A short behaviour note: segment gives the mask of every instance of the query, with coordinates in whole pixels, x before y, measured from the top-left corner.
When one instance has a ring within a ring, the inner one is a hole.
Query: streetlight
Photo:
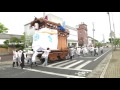
[[[112,36],[111,24],[110,17],[110,13],[108,11],[107,13],[109,17],[109,19],[110,31],[111,41],[112,47],[112,51],[113,49],[113,47]]]
[[[94,34],[95,29],[94,28],[94,22],[93,25],[93,46],[95,46]]]

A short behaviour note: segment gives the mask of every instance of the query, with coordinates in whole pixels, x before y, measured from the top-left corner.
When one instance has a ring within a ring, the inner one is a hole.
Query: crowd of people
[[[13,64],[12,64],[14,68],[15,66],[15,62],[17,67],[20,66],[22,70],[24,68],[25,64],[25,62],[30,65],[31,69],[34,63],[37,67],[36,58],[38,54],[42,54],[41,59],[44,59],[44,61],[42,65],[43,66],[47,66],[48,57],[50,50],[48,47],[46,50],[42,50],[41,52],[37,51],[35,51],[32,49],[27,51],[23,50],[13,50]]]
[[[12,64],[14,68],[15,64],[16,64],[17,67],[20,66],[22,70],[24,68],[25,64],[25,62],[30,65],[30,67],[31,69],[34,63],[37,67],[36,58],[36,56],[40,54],[42,55],[41,58],[41,60],[42,58],[44,62],[43,62],[42,66],[47,66],[48,62],[48,57],[51,50],[50,49],[50,48],[45,49],[47,50],[37,51],[39,50],[34,50],[32,49],[27,51],[21,50],[14,50],[13,53],[13,64]],[[78,47],[76,48],[72,46],[68,48],[70,49],[68,50],[69,52],[67,56],[67,60],[68,59],[72,60],[76,55],[81,56],[87,56],[88,54],[96,56],[97,54],[98,56],[98,51],[102,52],[100,53],[103,54],[103,46],[102,46],[99,48],[95,46],[94,48],[93,46],[87,47]]]
[[[78,47],[76,48],[72,46],[73,47],[69,47],[69,55],[68,55],[71,60],[76,54],[79,56],[85,56],[89,54],[89,52],[91,56],[94,55],[94,56],[98,55],[98,51],[102,52],[100,53],[103,54],[103,46],[99,47],[95,46],[94,48],[93,46],[87,47],[83,46],[85,47]]]

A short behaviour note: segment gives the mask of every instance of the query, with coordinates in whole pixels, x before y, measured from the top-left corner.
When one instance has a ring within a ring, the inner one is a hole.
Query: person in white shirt
[[[94,51],[94,47],[92,46],[91,45],[90,50],[91,55],[92,55]]]
[[[13,49],[13,68],[15,64],[16,61],[16,65],[18,68],[18,51],[16,50],[14,51]]]
[[[20,65],[21,63],[21,62],[22,50],[19,50],[18,53],[18,61]]]
[[[27,58],[26,56],[27,63],[31,64],[32,62],[32,56],[34,52],[33,53],[33,49],[29,50],[26,52]]]
[[[43,66],[47,66],[48,62],[48,57],[50,52],[50,48],[47,48],[47,50],[42,50],[45,52],[42,54],[42,58],[46,59],[45,60],[43,64],[41,65]]]
[[[84,47],[83,50],[83,54],[85,57],[88,53],[88,51],[86,47]]]
[[[79,57],[80,55],[81,48],[79,47],[77,47],[76,53]]]
[[[70,59],[72,60],[72,59],[74,55],[74,48],[72,47],[69,48]]]

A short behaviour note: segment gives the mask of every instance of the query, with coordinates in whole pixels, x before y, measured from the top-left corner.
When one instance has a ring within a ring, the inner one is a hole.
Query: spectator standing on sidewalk
[[[18,67],[18,51],[16,50],[14,51],[13,49],[13,67],[15,66],[15,62],[17,67]]]

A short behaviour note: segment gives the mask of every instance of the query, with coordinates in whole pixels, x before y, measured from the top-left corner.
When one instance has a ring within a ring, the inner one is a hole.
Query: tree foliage
[[[8,29],[9,28],[6,28],[1,22],[0,25],[0,33],[7,33]]]
[[[120,45],[120,38],[114,38],[116,39],[112,38],[109,38],[110,43],[111,43],[116,46],[116,45]]]
[[[9,44],[9,40],[6,40],[5,42],[4,40],[4,44],[8,46]]]
[[[20,39],[16,38],[17,37],[13,37],[11,38],[10,39],[10,43],[17,44],[21,43],[20,42]]]
[[[102,43],[98,42],[97,43],[96,41],[95,46],[99,47],[103,45]]]

